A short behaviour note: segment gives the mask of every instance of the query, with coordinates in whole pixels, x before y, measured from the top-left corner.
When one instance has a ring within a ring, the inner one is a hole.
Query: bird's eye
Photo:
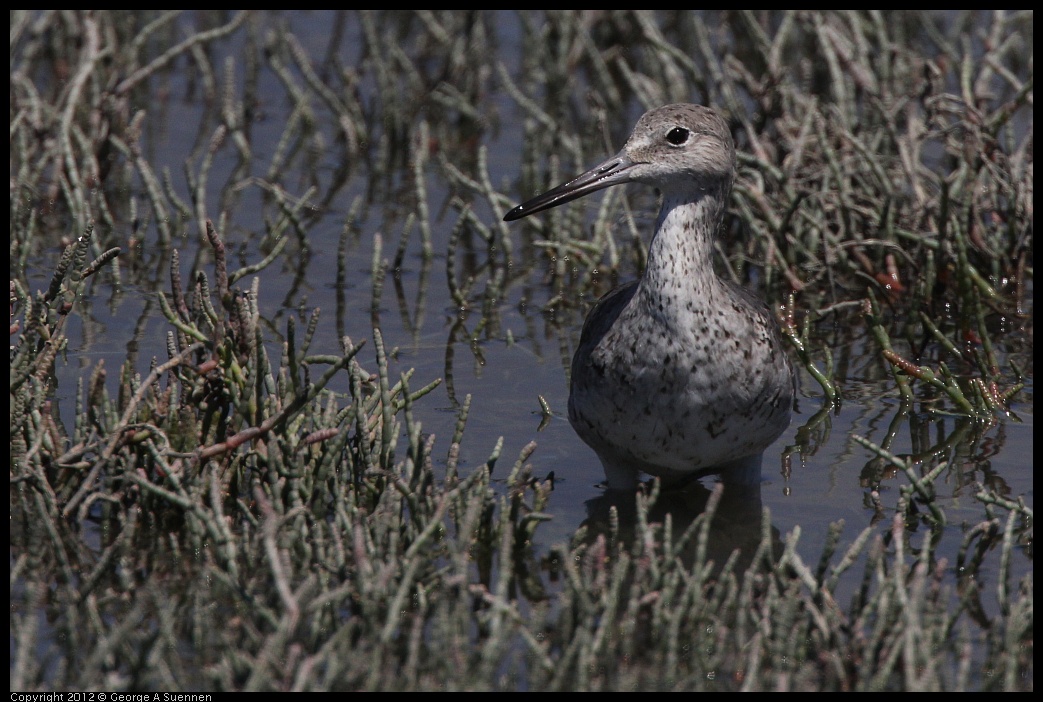
[[[675,127],[670,130],[666,136],[667,141],[673,145],[679,146],[687,142],[690,135],[690,131],[682,127]]]

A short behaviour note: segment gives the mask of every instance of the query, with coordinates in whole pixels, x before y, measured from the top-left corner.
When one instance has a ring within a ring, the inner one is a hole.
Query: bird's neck
[[[713,269],[712,258],[714,240],[723,219],[727,192],[726,187],[721,186],[683,197],[666,193],[656,223],[656,230],[650,245],[646,270],[640,285],[640,293],[653,308],[668,310],[706,304],[722,286]]]

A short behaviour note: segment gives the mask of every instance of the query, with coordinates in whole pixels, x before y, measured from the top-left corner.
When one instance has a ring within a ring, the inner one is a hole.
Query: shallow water
[[[608,503],[597,458],[572,431],[565,416],[568,392],[567,368],[589,300],[551,313],[543,309],[556,291],[548,284],[553,264],[531,249],[521,227],[509,227],[515,259],[503,297],[487,308],[482,330],[481,300],[461,311],[451,298],[446,280],[446,249],[457,214],[445,205],[450,193],[441,169],[428,165],[424,176],[432,219],[433,261],[422,260],[418,231],[412,231],[401,268],[385,273],[377,317],[386,347],[393,352],[392,377],[413,367],[414,389],[440,377],[447,381],[413,407],[426,432],[436,434],[435,453],[445,456],[462,399],[471,396],[470,413],[461,450],[460,470],[464,473],[486,462],[501,436],[504,444],[493,477],[504,478],[522,449],[535,440],[537,447],[529,460],[539,478],[554,472],[555,486],[549,509],[554,518],[536,531],[542,548],[571,540],[579,526],[602,518]],[[880,484],[881,513],[872,505],[866,478],[874,456],[851,438],[856,434],[879,444],[891,439],[891,452],[911,455],[955,428],[957,420],[924,425],[925,436],[911,436],[908,421],[895,421],[901,406],[872,343],[845,340],[849,368],[842,387],[843,406],[814,427],[811,440],[797,439],[800,431],[822,407],[819,389],[809,376],[802,374],[799,408],[788,431],[765,453],[762,485],[728,504],[731,520],[716,533],[724,552],[759,536],[759,507],[770,509],[772,524],[782,538],[800,527],[799,550],[807,562],[817,563],[829,523],[845,520],[841,551],[868,525],[886,528],[905,475],[885,477]],[[322,323],[311,349],[321,354],[338,352],[340,334],[370,340],[374,323],[372,262],[376,235],[381,234],[382,260],[392,261],[409,207],[397,207],[389,186],[386,201],[365,210],[347,241],[343,281],[336,256],[352,202],[373,186],[365,162],[353,164],[348,184],[325,211],[312,212],[307,233],[308,255],[287,254],[261,274],[261,315],[272,322],[269,353],[275,357],[289,316],[321,307]],[[76,381],[102,359],[113,373],[130,351],[143,375],[153,357],[164,360],[166,324],[150,295],[169,288],[165,257],[147,240],[124,253],[127,285],[115,290],[95,283],[87,323],[72,320],[66,365],[60,365],[62,418],[71,426]],[[986,482],[1033,505],[1031,361],[1027,386],[1011,409],[1022,421],[1002,420],[954,455],[960,460],[938,482],[940,504],[950,519],[937,552],[956,554],[966,525],[982,518],[973,496],[978,483]],[[147,142],[154,169],[171,168],[178,191],[188,198],[181,166],[200,138],[199,123],[207,109],[185,79],[173,73],[164,110],[150,116]],[[520,202],[535,193],[515,191],[522,160],[522,113],[502,92],[487,97],[499,125],[480,134],[480,145],[488,148],[490,182]],[[249,264],[262,257],[257,232],[264,231],[260,191],[245,187],[228,211],[230,218],[222,232],[235,261]],[[282,87],[270,78],[259,83],[273,92],[257,96],[265,116],[252,130],[251,145],[262,169],[276,148],[287,113]],[[217,222],[221,200],[237,162],[230,148],[218,153],[208,192],[207,214]],[[323,15],[289,13],[285,18],[301,36],[323,35]],[[198,252],[199,235],[191,227],[179,246],[183,275]],[[54,262],[53,251],[35,261],[39,268],[28,273],[33,290],[45,286]],[[630,192],[646,239],[651,225],[650,198]],[[316,155],[318,179],[325,180],[342,164],[334,162],[338,149]],[[502,49],[509,68],[518,64],[511,52],[518,37],[504,18]],[[471,253],[482,291],[484,245],[479,242]],[[1032,569],[1031,555],[1020,550],[1014,570],[1017,576]],[[311,174],[295,172],[281,179],[303,191]],[[458,252],[454,268],[463,279],[469,266],[467,253]],[[499,226],[487,206],[475,212],[487,227]],[[360,357],[368,368],[376,367],[370,342]],[[691,494],[689,519],[697,513],[704,495]],[[544,423],[538,397],[545,399],[554,414]],[[335,129],[328,122],[321,125],[333,142]],[[602,195],[585,205],[593,212]],[[346,380],[332,388],[346,392]],[[361,85],[362,100],[372,99]],[[674,503],[676,516],[686,510]]]

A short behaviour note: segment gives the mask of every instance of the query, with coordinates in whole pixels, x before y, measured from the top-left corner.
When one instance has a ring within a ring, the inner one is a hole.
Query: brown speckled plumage
[[[586,173],[515,208],[504,219],[514,220],[618,183],[641,182],[660,189],[663,200],[643,277],[607,293],[588,314],[572,364],[568,418],[579,435],[600,456],[610,488],[634,488],[640,471],[672,480],[710,472],[759,466],[760,454],[788,427],[794,395],[793,373],[775,321],[765,304],[740,287],[718,277],[712,267],[712,244],[722,221],[735,172],[735,150],[727,125],[716,112],[701,105],[677,104],[658,108],[643,114],[622,151]]]

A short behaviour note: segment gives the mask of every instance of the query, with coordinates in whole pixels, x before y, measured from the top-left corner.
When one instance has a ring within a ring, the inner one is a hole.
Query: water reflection
[[[600,537],[617,541],[628,547],[632,544],[642,521],[652,524],[669,525],[670,532],[667,543],[682,544],[678,555],[687,568],[702,562],[713,561],[717,573],[732,557],[731,572],[739,575],[752,564],[763,541],[762,535],[765,528],[761,481],[733,476],[719,477],[720,481],[708,488],[700,479],[694,479],[682,486],[659,490],[652,479],[642,485],[636,500],[635,492],[608,490],[585,503],[587,516],[581,526],[586,529],[586,540],[592,544]],[[691,532],[696,519],[708,513],[712,514],[705,542]],[[773,561],[781,554],[782,546],[779,528],[768,524]],[[654,502],[643,513],[639,502],[650,499]],[[700,557],[699,548],[705,548],[705,554]]]

